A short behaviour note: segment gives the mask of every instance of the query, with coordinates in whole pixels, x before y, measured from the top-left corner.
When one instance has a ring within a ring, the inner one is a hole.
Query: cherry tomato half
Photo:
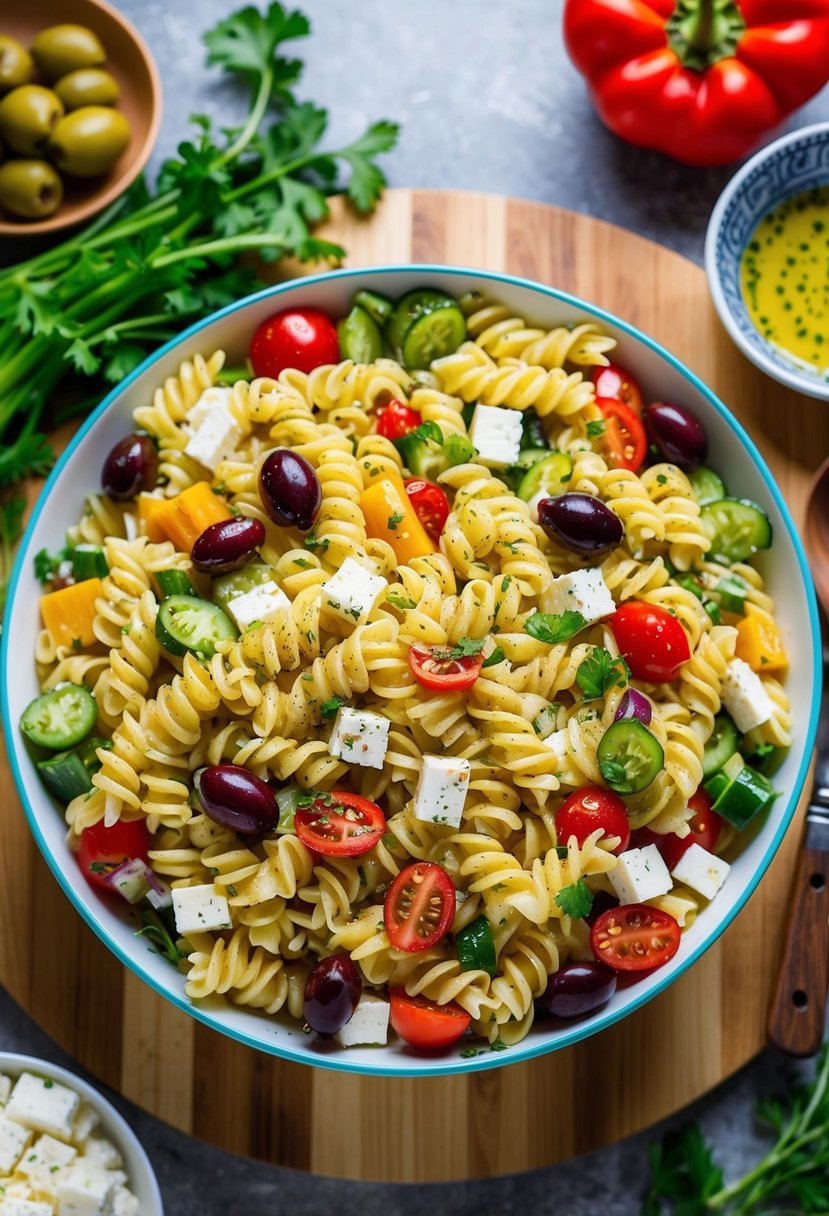
[[[294,818],[296,834],[308,849],[325,856],[357,856],[367,852],[376,845],[386,829],[385,817],[380,807],[367,799],[353,793],[333,790],[330,794],[320,794],[310,807],[297,809]]]
[[[689,822],[690,834],[681,838],[674,833],[658,834],[647,828],[639,829],[634,835],[634,847],[644,847],[650,844],[656,845],[668,869],[672,870],[692,844],[697,844],[708,851],[713,853],[724,822],[720,816],[711,809],[711,798],[704,789],[700,788],[688,801],[688,805],[694,812],[694,816]]]
[[[637,601],[629,601],[616,611],[609,622],[621,653],[626,660],[634,678],[651,682],[664,682],[674,679],[681,665],[690,659],[690,649],[687,635],[678,619],[662,608]]]
[[[579,845],[583,845],[590,834],[600,828],[606,837],[620,837],[620,842],[612,852],[619,853],[627,848],[630,838],[630,829],[626,805],[619,795],[609,790],[593,785],[588,785],[570,794],[555,814],[556,833],[560,844],[566,844],[571,836],[575,836]]]
[[[251,342],[249,354],[255,375],[276,378],[285,368],[294,368],[308,374],[320,365],[336,363],[339,359],[339,345],[335,326],[326,314],[316,308],[282,310],[266,319],[257,329]]]
[[[112,889],[105,880],[110,873],[128,859],[140,859],[147,862],[151,839],[144,819],[129,821],[119,820],[110,827],[106,827],[103,820],[85,829],[81,834],[78,855],[78,861],[84,876],[92,886],[112,894]]]
[[[414,643],[409,650],[409,664],[414,678],[424,687],[433,691],[458,691],[470,688],[476,681],[480,673],[483,661],[483,654],[469,656],[455,655],[455,648],[448,646],[428,646]]]
[[[471,1016],[454,1002],[441,1005],[419,996],[409,996],[403,989],[391,989],[389,993],[390,1003],[390,1021],[397,1034],[413,1047],[424,1049],[437,1049],[449,1046],[460,1038],[471,1023]]]
[[[405,489],[419,520],[432,540],[438,541],[449,514],[450,507],[448,499],[442,488],[431,482],[420,479],[405,479],[404,484]]]
[[[381,409],[377,417],[377,433],[383,437],[393,441],[408,434],[421,424],[422,418],[420,413],[396,399],[391,399],[386,406]]]
[[[391,944],[394,948],[409,952],[423,951],[435,945],[449,930],[456,911],[456,895],[452,880],[443,868],[435,863],[420,861],[405,868],[394,880],[385,897],[384,910],[385,927]]]
[[[643,411],[643,398],[639,385],[631,373],[621,366],[612,363],[603,367],[595,367],[593,373],[593,382],[597,398],[610,398],[620,401],[631,408],[640,418]]]
[[[676,954],[680,943],[680,926],[674,918],[660,909],[643,904],[627,904],[607,911],[597,918],[591,930],[590,941],[594,957],[618,971],[649,971],[666,963]]]
[[[623,402],[612,398],[596,397],[596,404],[604,416],[606,424],[602,440],[607,461],[611,468],[621,468],[636,472],[643,465],[647,452],[647,438],[643,423],[631,407]]]

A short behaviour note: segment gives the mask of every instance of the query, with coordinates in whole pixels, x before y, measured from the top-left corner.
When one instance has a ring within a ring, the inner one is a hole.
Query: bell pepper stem
[[[677,55],[684,67],[697,71],[703,71],[721,59],[733,55],[740,37],[745,29],[745,23],[735,0],[679,0],[674,13],[666,23],[666,31],[670,45]]]

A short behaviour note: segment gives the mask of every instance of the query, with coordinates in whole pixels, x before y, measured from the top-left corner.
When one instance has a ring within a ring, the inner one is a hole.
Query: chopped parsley
[[[484,660],[482,667],[485,668],[496,665],[505,659],[505,651],[500,647],[495,647],[491,654]]]
[[[524,631],[537,640],[550,644],[557,644],[567,641],[587,625],[587,620],[580,611],[568,610],[561,614],[547,614],[536,611],[529,617],[524,626]]]
[[[587,422],[586,434],[590,438],[596,438],[601,436],[605,433],[606,427],[606,422],[603,418]]]
[[[613,657],[606,648],[598,646],[592,648],[592,653],[582,660],[576,674],[576,681],[587,699],[602,697],[613,687],[626,685],[630,676],[630,669],[622,656]]]
[[[334,694],[322,703],[320,710],[321,716],[326,719],[335,717],[341,707],[346,704],[345,700]]]
[[[310,532],[304,539],[305,546],[312,550],[320,549],[323,553],[328,549],[329,543],[327,538],[321,539],[316,536],[314,532]]]
[[[396,512],[388,517],[387,524],[390,531],[395,531],[400,523],[404,521],[405,517],[403,513]]]
[[[593,894],[587,886],[583,878],[579,878],[576,883],[562,888],[557,894],[555,902],[564,914],[579,920],[589,914],[593,901]]]
[[[53,555],[44,548],[38,551],[34,557],[34,569],[35,577],[42,583],[51,582],[55,576],[62,562],[72,559],[72,548],[65,547]]]
[[[414,600],[394,590],[389,590],[386,595],[386,602],[401,610],[407,610],[415,608],[416,604]]]

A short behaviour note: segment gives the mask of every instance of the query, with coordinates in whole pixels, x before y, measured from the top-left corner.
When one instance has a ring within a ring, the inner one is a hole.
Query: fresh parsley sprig
[[[602,698],[613,687],[626,685],[630,676],[630,670],[623,656],[613,656],[605,647],[595,646],[590,654],[581,661],[576,673],[576,681],[587,699]]]
[[[536,611],[527,620],[524,625],[524,631],[537,640],[551,644],[557,644],[567,641],[587,625],[587,620],[580,611],[568,610],[561,614],[547,614]]]
[[[0,502],[0,616],[4,608],[8,587],[8,578],[12,563],[13,549],[22,532],[22,521],[27,501],[19,495]],[[0,623],[0,634],[3,627]]]
[[[592,907],[594,896],[583,878],[579,878],[575,883],[564,887],[556,894],[555,901],[557,905],[565,915],[578,919],[582,918],[588,915]]]

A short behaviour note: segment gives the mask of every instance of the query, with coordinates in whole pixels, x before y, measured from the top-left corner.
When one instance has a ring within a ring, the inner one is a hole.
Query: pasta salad
[[[536,1018],[582,1018],[611,999],[620,976],[634,981],[673,958],[685,929],[728,880],[727,854],[773,802],[770,779],[790,743],[785,649],[753,555],[773,542],[763,507],[730,494],[708,461],[706,433],[682,403],[652,402],[628,370],[610,361],[616,342],[592,322],[543,330],[475,292],[459,300],[426,286],[396,301],[362,290],[340,323],[309,307],[276,312],[252,336],[247,369],[226,370],[223,352],[188,359],[134,414],[135,428],[105,458],[101,484],[57,555],[37,554],[37,572],[46,586],[36,660],[42,690],[20,721],[46,786],[65,809],[70,846],[93,887],[134,907],[144,937],[184,973],[192,1001],[223,993],[232,1003],[287,1016],[343,1046],[387,1043],[390,1030],[412,1048],[447,1048],[462,1039],[506,1047],[525,1037]]]

